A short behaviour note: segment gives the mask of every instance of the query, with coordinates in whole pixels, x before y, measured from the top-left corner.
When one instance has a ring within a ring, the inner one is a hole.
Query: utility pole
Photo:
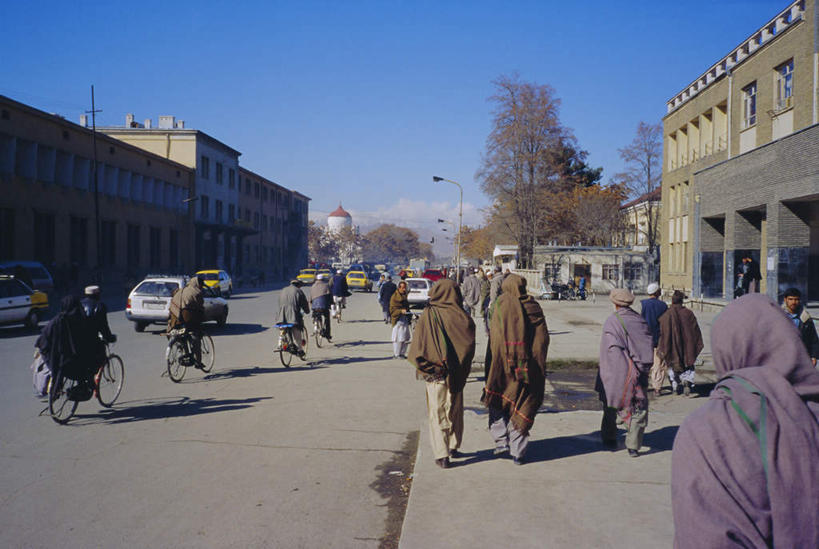
[[[96,141],[96,133],[95,116],[97,112],[103,112],[95,109],[95,103],[94,86],[91,84],[91,110],[84,112],[92,114],[92,129],[93,159],[94,197],[95,219],[95,230],[97,254],[96,267],[96,274],[99,278],[102,265],[102,253],[101,230],[99,214],[99,199],[98,176],[97,146]]]

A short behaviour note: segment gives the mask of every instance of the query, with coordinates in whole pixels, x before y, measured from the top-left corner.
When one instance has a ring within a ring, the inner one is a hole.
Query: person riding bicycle
[[[204,297],[202,291],[204,284],[204,276],[192,276],[184,288],[176,289],[172,296],[169,311],[168,331],[183,326],[191,336],[192,350],[196,363],[195,367],[202,370],[201,333],[201,326],[204,321]]]
[[[302,283],[299,279],[291,280],[290,285],[282,290],[279,296],[279,323],[285,323],[295,325],[292,329],[293,338],[299,348],[299,355],[302,359],[305,353],[303,349],[306,344],[306,340],[304,337],[304,330],[303,313],[310,314],[310,308],[305,295],[301,289]]]
[[[330,288],[332,292],[334,304],[335,303],[342,308],[346,308],[346,297],[350,295],[346,279],[341,269],[338,269],[330,282]]]
[[[96,285],[86,286],[84,290],[85,297],[80,301],[85,314],[98,338],[95,347],[98,365],[102,364],[106,359],[107,352],[106,343],[113,343],[117,340],[116,335],[111,332],[107,318],[107,308],[105,304],[100,298],[100,288]]]
[[[321,317],[321,335],[329,341],[332,341],[331,336],[330,309],[332,296],[329,285],[327,281],[327,275],[322,273],[317,276],[316,282],[312,285],[310,293],[313,315]]]

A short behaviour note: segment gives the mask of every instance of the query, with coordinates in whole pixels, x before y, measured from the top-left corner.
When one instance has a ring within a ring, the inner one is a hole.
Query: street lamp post
[[[439,182],[444,181],[456,185],[459,189],[460,193],[459,210],[459,219],[457,239],[457,256],[456,273],[458,273],[458,278],[460,278],[461,250],[462,217],[463,201],[463,190],[461,185],[454,181],[437,176],[433,176],[433,182]]]
[[[445,223],[451,226],[454,234],[457,230],[455,224],[449,220],[438,218],[437,221],[439,223]],[[453,253],[453,259],[452,257],[453,262],[456,261],[456,257],[457,249]],[[454,244],[455,240],[455,237],[446,239]],[[442,228],[442,231],[446,232],[447,230],[446,228]]]

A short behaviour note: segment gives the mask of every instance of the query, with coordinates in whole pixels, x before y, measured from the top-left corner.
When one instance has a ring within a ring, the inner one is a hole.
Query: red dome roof
[[[339,206],[336,210],[331,213],[330,213],[328,217],[342,217],[351,218],[352,216],[342,208],[341,204],[339,204]]]

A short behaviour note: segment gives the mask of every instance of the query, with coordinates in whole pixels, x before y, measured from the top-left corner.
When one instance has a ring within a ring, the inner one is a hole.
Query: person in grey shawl
[[[674,442],[672,458],[672,504],[676,548],[757,547],[815,548],[819,546],[819,422],[819,373],[813,366],[796,330],[780,308],[765,295],[748,294],[728,305],[715,321],[711,332],[713,361],[720,379],[708,402],[689,415],[681,425]]]
[[[304,329],[303,314],[310,314],[310,308],[305,295],[301,289],[302,283],[299,279],[291,280],[290,285],[282,290],[279,295],[279,306],[278,323],[291,323],[295,325],[292,330],[294,339],[300,347],[299,355],[303,360],[307,343],[306,336]]]
[[[635,296],[627,289],[613,289],[609,297],[617,310],[604,322],[600,347],[599,368],[595,388],[604,407],[604,413],[601,426],[601,437],[605,446],[616,447],[617,425],[618,418],[627,427],[626,446],[629,456],[637,458],[648,421],[648,401],[647,396],[648,374],[653,363],[653,340],[647,324],[640,315],[630,308]]]

